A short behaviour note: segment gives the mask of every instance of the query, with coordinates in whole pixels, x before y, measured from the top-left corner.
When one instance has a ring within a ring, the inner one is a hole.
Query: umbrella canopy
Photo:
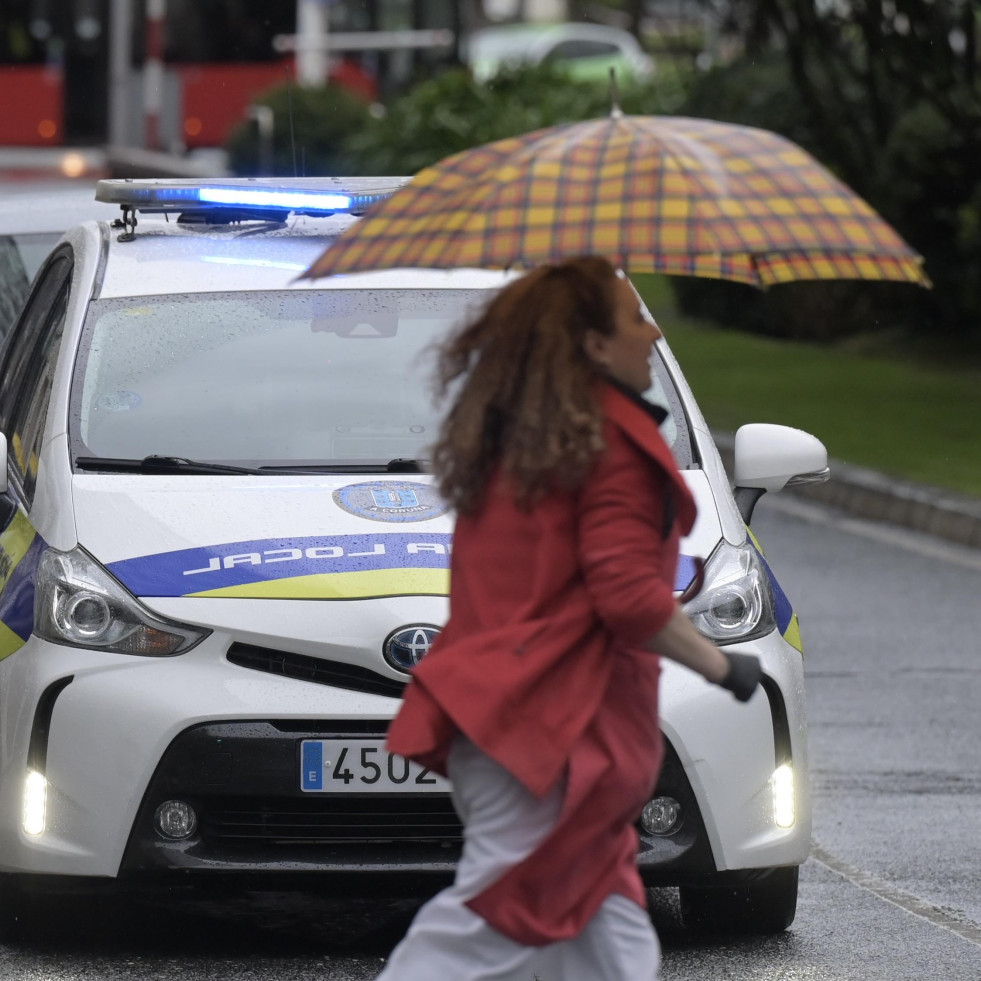
[[[463,151],[425,170],[340,236],[303,275],[308,278],[391,267],[448,267],[527,268],[583,254],[599,254],[627,270],[728,279],[763,286],[803,279],[897,280],[928,285],[919,257],[871,207],[798,146],[774,133],[744,126],[682,117],[624,116],[616,110],[609,118],[559,125]]]

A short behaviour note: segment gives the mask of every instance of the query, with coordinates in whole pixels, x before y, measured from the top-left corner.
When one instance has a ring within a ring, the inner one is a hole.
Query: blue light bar
[[[202,202],[215,204],[253,208],[293,211],[312,210],[334,213],[350,211],[353,201],[352,196],[340,194],[293,191],[273,191],[242,188],[212,187],[197,190],[197,199]]]
[[[141,212],[156,213],[175,213],[206,212],[216,216],[226,212],[229,220],[260,217],[266,212],[270,218],[281,218],[288,212],[317,216],[351,213],[360,214],[372,205],[390,196],[407,182],[409,178],[220,178],[213,180],[163,179],[159,180],[102,180],[96,184],[96,199]]]

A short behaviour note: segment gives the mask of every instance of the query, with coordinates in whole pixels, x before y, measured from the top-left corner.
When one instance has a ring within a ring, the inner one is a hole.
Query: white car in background
[[[481,305],[513,274],[479,270],[398,270],[299,282],[297,278],[356,213],[403,180],[102,181],[99,197],[127,208],[124,229],[90,221],[70,229],[44,263],[3,353],[0,394],[0,913],[15,915],[19,893],[65,883],[209,883],[235,872],[278,888],[320,876],[384,873],[433,891],[452,873],[461,833],[444,781],[385,751],[384,735],[414,664],[426,653],[446,616],[453,523],[424,460],[440,421],[428,397],[426,348]],[[745,426],[736,438],[737,505],[710,434],[666,341],[660,341],[650,397],[669,411],[663,430],[698,504],[700,517],[683,545],[676,590],[685,590],[705,557],[705,585],[687,610],[706,636],[762,659],[763,688],[745,705],[673,662],[664,663],[660,701],[667,756],[658,786],[638,822],[640,870],[649,885],[681,887],[683,917],[694,927],[778,931],[795,917],[798,867],[809,853],[810,825],[802,651],[796,615],[746,526],[760,493],[824,476],[827,456],[817,439],[779,426]]]
[[[621,81],[630,79],[643,81],[651,77],[654,71],[654,60],[645,52],[632,34],[622,29],[599,24],[569,22],[565,23],[533,23],[511,24],[485,28],[473,33],[466,43],[466,61],[477,81],[486,82],[504,68],[539,64],[548,62],[560,65],[576,80],[608,81],[611,68],[615,69]]]

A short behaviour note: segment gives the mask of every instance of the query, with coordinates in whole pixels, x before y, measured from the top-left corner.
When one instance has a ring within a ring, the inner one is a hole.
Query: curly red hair
[[[503,465],[521,506],[528,507],[553,488],[574,489],[585,477],[603,445],[601,412],[594,393],[599,370],[586,354],[584,340],[590,329],[610,336],[615,330],[614,310],[617,272],[610,262],[598,257],[586,256],[539,268],[502,288],[479,316],[443,345],[438,354],[437,392],[444,397],[459,380],[460,384],[433,450],[433,464],[442,495],[462,514],[477,510],[492,470]]]

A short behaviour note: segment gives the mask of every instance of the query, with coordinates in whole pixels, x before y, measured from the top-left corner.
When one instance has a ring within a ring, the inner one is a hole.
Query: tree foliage
[[[878,171],[881,150],[910,106],[924,105],[954,128],[976,130],[981,119],[978,83],[977,17],[981,4],[976,0],[737,0],[749,13],[758,30],[747,39],[751,58],[762,45],[759,36],[762,28],[785,54],[789,72],[810,122],[853,185],[862,186]]]
[[[331,84],[318,88],[306,88],[285,84],[272,89],[256,101],[257,105],[268,107],[273,112],[273,126],[271,174],[281,176],[324,176],[357,174],[356,170],[346,169],[349,165],[342,149],[344,141],[350,134],[364,129],[370,119],[370,109],[366,102],[340,85]],[[229,164],[236,174],[254,176],[263,173],[263,151],[256,123],[249,121],[240,124],[231,134],[226,146],[229,153]]]
[[[743,321],[759,329],[802,336],[832,337],[877,325],[929,331],[964,342],[974,334],[981,315],[981,293],[976,280],[981,248],[981,81],[977,59],[981,0],[736,0],[731,14],[744,39],[746,54],[739,62],[709,74],[693,90],[687,110],[695,114],[765,126],[799,141],[881,212],[926,259],[926,267],[937,288],[930,293],[898,287],[876,287],[845,284],[779,287],[766,300],[722,301],[723,287],[699,291],[693,283],[680,287],[689,304],[737,310]]]
[[[487,83],[477,83],[466,70],[454,69],[421,83],[391,105],[383,118],[371,120],[363,130],[352,134],[344,144],[349,166],[364,174],[411,174],[449,155],[480,144],[565,122],[598,117],[610,113],[611,99],[609,85],[572,81],[560,68],[547,64],[510,69]],[[679,85],[664,81],[659,87],[632,85],[621,91],[619,102],[625,112],[660,112],[677,106],[682,95]]]

